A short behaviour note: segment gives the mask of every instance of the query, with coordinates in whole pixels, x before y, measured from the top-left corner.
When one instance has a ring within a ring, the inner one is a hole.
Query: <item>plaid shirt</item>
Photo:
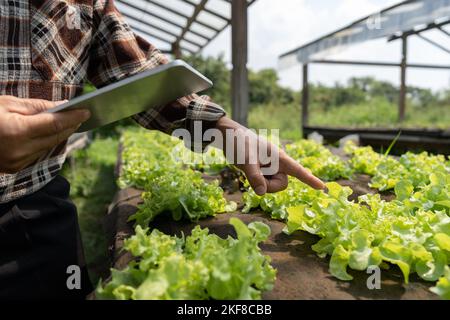
[[[113,0],[0,0],[0,84],[0,95],[10,95],[22,98],[37,98],[55,101],[73,98],[82,93],[84,82],[88,80],[99,88],[129,76],[168,62],[167,58],[153,46],[141,38],[135,35],[114,6]],[[178,128],[192,129],[194,121],[202,121],[204,130],[211,129],[224,114],[223,109],[213,103],[206,97],[200,97],[193,95],[179,100],[171,104],[138,115],[133,118],[145,128],[158,130],[169,133]],[[66,143],[56,147],[34,165],[16,174],[0,174],[0,203],[6,203],[37,191],[51,181],[59,172],[66,158]]]

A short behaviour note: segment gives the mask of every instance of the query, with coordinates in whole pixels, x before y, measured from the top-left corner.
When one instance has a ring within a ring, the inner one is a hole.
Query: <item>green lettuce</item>
[[[299,140],[301,141],[286,145],[286,150],[287,154],[307,168],[315,175],[324,180],[328,181],[332,181],[342,177],[347,178],[351,176],[351,171],[348,165],[340,158],[332,153],[329,149],[322,145],[311,140]]]
[[[227,202],[223,195],[223,190],[218,186],[218,181],[214,181],[210,183],[205,182],[200,173],[191,170],[167,169],[163,175],[156,177],[144,187],[144,193],[142,194],[143,204],[139,205],[138,211],[128,219],[131,221],[135,220],[137,224],[145,227],[157,216],[164,213],[168,213],[176,222],[183,218],[195,221],[208,217],[213,216],[217,213],[232,212],[236,210],[237,205],[232,202]]]
[[[439,279],[436,286],[431,289],[431,291],[435,293],[441,297],[441,298],[446,300],[450,300],[450,268],[447,267],[445,272],[445,276]]]
[[[125,131],[122,140],[122,170],[119,182],[120,187],[135,187],[144,190],[142,195],[143,203],[135,214],[130,217],[130,221],[134,221],[145,228],[157,216],[164,213],[168,214],[176,221],[184,218],[194,221],[212,216],[218,213],[231,212],[235,211],[237,206],[234,202],[227,202],[217,181],[207,183],[203,180],[200,172],[193,170],[195,166],[201,166],[205,170],[218,170],[227,164],[222,153],[215,149],[211,149],[204,154],[196,154],[186,149],[180,140],[159,132],[135,131]]]
[[[260,197],[250,190],[244,196],[246,213],[258,207],[275,218],[286,222],[285,233],[290,234],[299,230],[314,234],[322,238],[311,248],[321,257],[330,256],[330,273],[339,279],[346,281],[353,278],[348,272],[348,268],[355,270],[365,270],[371,266],[383,267],[388,263],[396,265],[403,274],[405,282],[409,282],[410,273],[415,273],[425,281],[436,281],[443,276],[450,261],[450,209],[448,205],[450,198],[450,175],[438,171],[427,178],[428,184],[414,188],[412,180],[401,180],[395,186],[396,199],[390,202],[382,200],[379,194],[369,194],[360,196],[357,202],[347,200],[352,193],[350,188],[341,186],[334,182],[327,184],[328,194],[315,190],[292,178],[286,191],[276,194],[270,194]]]
[[[356,147],[353,142],[348,142],[344,148],[344,151],[351,156],[349,162],[353,172],[366,174],[372,176],[370,186],[379,190],[384,191],[394,189],[399,182],[409,182],[411,186],[415,189],[426,186],[430,183],[429,177],[433,174],[437,174],[450,175],[450,162],[444,155],[431,155],[426,152],[417,154],[408,152],[397,159],[386,155],[382,155],[376,152],[370,147]]]
[[[277,272],[270,266],[270,257],[263,255],[258,245],[269,237],[271,231],[267,225],[259,222],[254,222],[246,226],[240,219],[232,218],[229,223],[235,228],[237,238],[224,239],[209,233],[208,229],[195,228],[190,236],[181,238],[169,236],[155,230],[150,233],[148,229],[137,226],[135,235],[125,241],[125,249],[131,253],[136,260],[131,263],[123,270],[112,270],[112,275],[110,281],[103,285],[99,284],[96,291],[96,297],[100,299],[139,300],[185,300],[214,299],[218,300],[233,299],[260,299],[263,292],[272,289]]]

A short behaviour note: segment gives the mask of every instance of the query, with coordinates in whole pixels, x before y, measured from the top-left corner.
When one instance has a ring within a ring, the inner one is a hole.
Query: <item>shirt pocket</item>
[[[32,0],[30,2],[31,44],[31,54],[33,67],[41,76],[46,81],[52,81],[75,85],[81,84],[86,76],[89,57],[88,53],[92,38],[93,10],[92,0]]]

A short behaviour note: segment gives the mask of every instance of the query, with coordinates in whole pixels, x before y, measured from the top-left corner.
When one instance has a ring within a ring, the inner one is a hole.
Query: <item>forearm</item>
[[[192,148],[200,144],[204,147],[209,143],[203,140],[204,133],[210,129],[216,128],[220,119],[225,117],[226,113],[221,107],[212,102],[207,96],[200,97],[196,95],[182,98],[171,104],[160,108],[147,111],[133,117],[135,121],[147,129],[158,130],[171,135],[177,129],[186,129],[191,139],[185,142],[190,142]]]

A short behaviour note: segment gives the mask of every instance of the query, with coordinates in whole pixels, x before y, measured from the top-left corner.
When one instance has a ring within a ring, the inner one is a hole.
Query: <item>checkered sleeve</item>
[[[101,87],[137,73],[168,63],[168,58],[152,45],[134,33],[116,8],[113,0],[97,0],[95,7],[94,21],[97,25],[96,33],[91,51],[91,60],[88,72],[89,79],[96,87]],[[219,119],[225,115],[224,110],[205,96],[201,97],[196,94],[179,99],[171,104],[152,109],[134,116],[133,119],[142,126],[148,129],[155,129],[170,134],[176,129],[188,129],[193,137],[191,147],[200,144],[207,146],[201,141],[197,141],[204,135],[194,135],[194,128],[197,123],[203,132],[214,127]]]
[[[15,174],[10,174],[0,173],[0,204],[7,203],[38,191],[54,178],[58,175],[66,159],[66,151],[67,147],[65,143],[54,148],[47,154],[37,161],[35,165],[29,167]]]

